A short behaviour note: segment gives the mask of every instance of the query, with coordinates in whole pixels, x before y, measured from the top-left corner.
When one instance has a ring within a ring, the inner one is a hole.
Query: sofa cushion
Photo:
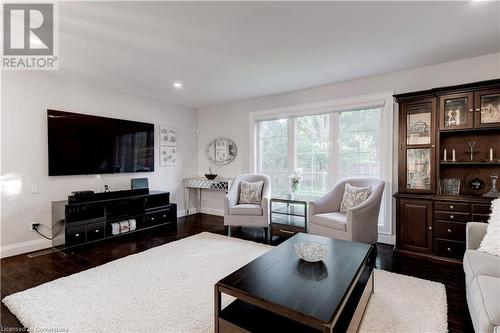
[[[491,205],[492,209],[488,223],[487,232],[482,241],[478,250],[484,252],[492,254],[500,257],[500,198],[492,201]]]
[[[324,227],[330,228],[343,231],[346,231],[347,217],[345,213],[337,212],[330,213],[326,213],[318,214],[311,216],[309,223],[314,223],[320,225]]]
[[[485,310],[487,316],[489,320],[492,324],[496,326],[500,326],[500,277],[495,277],[482,275],[478,275],[477,280],[482,297]]]
[[[471,283],[474,278],[478,275],[483,275],[495,277],[500,277],[500,257],[490,254],[486,253],[476,250],[467,250],[465,253],[463,263],[464,269],[466,276],[466,280],[467,284]]]
[[[252,204],[239,204],[229,208],[229,214],[234,215],[247,215],[260,216],[263,214],[263,210],[261,206],[260,205]]]

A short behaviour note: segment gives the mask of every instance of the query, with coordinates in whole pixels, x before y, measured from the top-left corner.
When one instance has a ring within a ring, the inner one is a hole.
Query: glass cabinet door
[[[408,105],[406,112],[406,144],[410,145],[431,144],[432,138],[432,112],[433,108],[431,103],[422,103],[424,104]]]
[[[435,189],[435,155],[436,151],[435,147],[436,127],[436,98],[427,98],[402,103],[402,110],[400,122],[401,131],[400,134],[403,138],[400,149],[400,156],[399,160],[403,163],[403,172],[400,173],[399,191],[403,193],[434,193]]]
[[[406,163],[406,185],[407,189],[412,190],[418,190],[431,191],[432,176],[431,171],[432,168],[431,163],[432,160],[431,155],[432,153],[430,148],[419,148],[415,149],[411,148],[406,150],[407,154]]]
[[[473,106],[473,93],[464,93],[460,94],[445,95],[440,97],[440,105],[439,109],[440,119],[440,130],[466,129],[473,128],[474,111]]]
[[[495,89],[493,90],[479,91],[475,93],[475,122],[476,127],[496,127],[500,126],[500,89]]]

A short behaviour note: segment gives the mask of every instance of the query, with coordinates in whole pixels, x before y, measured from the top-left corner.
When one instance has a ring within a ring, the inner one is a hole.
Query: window
[[[267,174],[271,177],[273,194],[278,195],[284,195],[289,192],[288,185],[288,177],[289,173],[288,164],[288,128],[287,119],[278,119],[276,120],[260,121],[258,124],[258,141],[259,163],[258,167],[259,173]]]
[[[379,223],[380,241],[394,243],[392,231],[392,204],[391,191],[393,190],[392,173],[394,148],[393,143],[393,106],[392,91],[378,94],[367,95],[293,106],[270,110],[250,112],[250,170],[266,174],[272,178],[273,196],[290,194],[290,183],[288,177],[292,172],[299,172],[303,176],[299,195],[307,199],[321,196],[334,186],[338,181],[347,177],[372,177],[384,180],[386,184],[382,202]]]
[[[364,110],[346,111],[307,116],[291,117],[273,120],[258,121],[259,140],[258,145],[258,172],[271,176],[273,187],[273,195],[284,195],[290,192],[288,177],[291,172],[299,172],[302,176],[301,186],[298,194],[307,197],[318,197],[326,193],[331,186],[343,178],[356,176],[382,178],[381,169],[381,108],[372,108]]]
[[[338,180],[349,177],[357,176],[381,178],[381,109],[378,108],[364,110],[340,112],[339,116],[338,155]]]
[[[320,196],[328,191],[329,137],[329,114],[322,114],[324,115],[306,116],[295,118],[295,171],[301,173],[303,177],[298,195],[311,196]]]

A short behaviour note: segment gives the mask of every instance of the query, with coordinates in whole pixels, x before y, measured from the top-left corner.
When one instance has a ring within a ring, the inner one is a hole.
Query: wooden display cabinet
[[[449,263],[460,263],[465,249],[465,224],[470,221],[487,222],[492,198],[482,196],[491,188],[490,175],[494,173],[500,175],[500,79],[397,95],[393,96],[399,105],[399,151],[398,172],[399,180],[398,193],[395,194],[397,211],[396,218],[396,241],[395,252],[399,254],[421,257]],[[451,178],[460,179],[459,195],[443,193],[439,180]],[[476,189],[471,185],[479,179],[485,186]],[[471,159],[469,142],[475,142]],[[489,148],[494,150],[494,158],[490,161]],[[444,155],[445,148],[447,153],[446,159]],[[455,161],[452,155],[455,150]]]

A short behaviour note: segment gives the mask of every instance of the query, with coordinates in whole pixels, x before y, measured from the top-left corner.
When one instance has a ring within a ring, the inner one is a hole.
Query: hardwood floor
[[[113,260],[198,233],[203,231],[224,234],[223,217],[202,214],[198,214],[179,219],[177,229],[163,227],[75,249],[65,254],[56,252],[30,258],[26,254],[7,258],[0,260],[1,268],[1,297],[39,285],[52,280],[98,266]],[[392,245],[378,244],[377,268],[439,282],[445,284],[448,301],[448,316],[449,332],[474,332],[466,304],[464,274],[461,266],[448,266],[420,260],[396,256],[392,252]],[[2,303],[1,308],[1,330],[5,331],[12,328],[22,328],[22,326]],[[232,236],[260,242],[265,242],[262,231],[258,229],[232,230]]]

